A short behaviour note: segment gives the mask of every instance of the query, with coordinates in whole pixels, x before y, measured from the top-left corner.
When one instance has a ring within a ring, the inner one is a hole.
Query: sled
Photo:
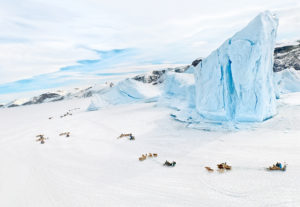
[[[286,166],[286,164],[281,168],[275,165],[268,167],[267,170],[272,171],[286,171],[287,164]]]
[[[70,132],[63,132],[65,133],[60,133],[59,136],[61,136],[65,135],[66,137],[70,137]]]
[[[176,163],[174,160],[172,163],[166,160],[164,164],[162,165],[170,167],[175,167]]]

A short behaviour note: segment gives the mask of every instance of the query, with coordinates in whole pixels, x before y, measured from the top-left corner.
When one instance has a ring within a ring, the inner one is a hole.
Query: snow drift
[[[115,105],[131,103],[136,102],[148,102],[152,101],[157,100],[161,93],[159,88],[131,79],[127,79],[120,82],[113,87],[109,87],[104,89],[94,96],[87,110],[90,111],[99,110],[97,109],[103,108],[109,105]]]
[[[195,70],[196,108],[197,112],[206,119],[228,121],[226,120],[241,121],[262,121],[272,116],[276,113],[275,96],[273,85],[273,53],[278,23],[277,18],[267,11],[260,14],[249,23],[245,28],[223,43],[220,48],[211,53],[208,57],[198,64]]]

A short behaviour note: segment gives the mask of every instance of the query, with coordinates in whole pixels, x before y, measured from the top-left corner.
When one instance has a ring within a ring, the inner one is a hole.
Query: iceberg
[[[196,111],[204,118],[212,120],[225,121],[249,122],[262,121],[272,117],[276,114],[275,93],[273,83],[273,54],[278,24],[278,19],[270,11],[265,11],[256,17],[243,29],[227,40],[216,50],[198,64],[195,68]]]

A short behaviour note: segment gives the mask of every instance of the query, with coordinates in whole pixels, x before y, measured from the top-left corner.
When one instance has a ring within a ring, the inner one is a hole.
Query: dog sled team
[[[267,170],[272,171],[276,170],[279,171],[286,171],[287,165],[285,162],[283,166],[280,162],[275,163],[277,164],[273,164],[273,166],[268,167]],[[225,170],[230,170],[233,168],[225,162],[223,163],[217,164],[217,167],[220,172],[222,172]],[[156,153],[149,153],[147,154],[143,154],[141,155],[143,156],[139,157],[139,161],[143,161],[147,159],[147,157],[149,158],[158,157],[158,154]],[[35,141],[42,143],[40,144],[44,144],[46,139],[49,139],[42,134],[40,134],[35,137],[39,138]],[[124,134],[122,133],[118,138],[118,139],[121,138],[126,137],[130,140],[135,140],[135,137],[131,134],[133,133]],[[176,162],[175,161],[169,162],[171,161],[166,160],[163,166],[171,167],[175,167],[176,166]],[[64,133],[60,133],[59,136],[63,136],[70,137],[70,132],[62,132]],[[205,169],[209,172],[215,172],[213,171],[215,170],[208,166],[206,166]]]
[[[277,164],[273,164],[273,166],[271,166],[268,168],[266,169],[271,171],[274,170],[285,171],[287,166],[287,165],[285,162],[283,166],[282,165],[280,162],[275,163]]]
[[[70,112],[81,109],[79,108],[72,108],[74,109],[70,109],[67,111],[68,112],[62,115],[60,115],[60,119],[61,118],[68,116],[70,116],[74,115]],[[53,116],[52,116],[47,118],[50,120],[54,118]]]
[[[131,134],[133,133],[123,134],[123,133],[118,137],[117,138],[119,139],[125,137],[126,137],[130,140],[135,140],[135,137]]]
[[[225,170],[230,170],[233,168],[225,162],[223,163],[217,164],[217,169],[218,167],[219,172],[223,172]],[[205,169],[210,172],[215,172],[213,171],[215,170],[210,167],[206,166]]]
[[[36,139],[36,141],[42,143],[40,144],[44,144],[46,139],[49,139],[43,136],[45,135],[42,134],[40,134],[36,136],[38,139]]]
[[[64,136],[65,134],[66,137],[70,137],[70,132],[62,132],[64,133],[60,133],[59,136]]]
[[[143,161],[148,158],[158,157],[158,154],[156,153],[149,153],[147,154],[143,154],[141,155],[143,156],[139,157],[139,161]],[[163,165],[169,167],[175,167],[176,163],[175,161],[171,162],[170,163],[167,159]]]
[[[35,137],[37,137],[36,141],[42,143],[40,144],[44,144],[46,139],[50,139],[48,138],[47,138],[42,134],[40,134]],[[60,133],[59,136],[64,136],[65,134],[66,137],[70,137],[70,132],[62,132],[64,133]]]
[[[141,155],[143,156],[139,157],[139,161],[145,161],[143,160],[147,159],[147,157],[152,158],[152,157],[156,157],[159,155],[156,153],[149,153],[147,154],[143,154]]]
[[[271,171],[275,170],[284,171],[286,170],[287,164],[284,163],[283,167],[282,164],[279,162],[278,162],[272,166],[268,167],[267,170]],[[225,163],[218,164],[217,166],[221,173],[222,172],[224,171],[222,170],[230,170],[233,168],[225,162]],[[210,172],[211,172],[215,171],[210,167],[206,166],[205,169]]]
[[[72,116],[72,113],[68,112],[64,114],[59,117],[62,118],[68,116]]]

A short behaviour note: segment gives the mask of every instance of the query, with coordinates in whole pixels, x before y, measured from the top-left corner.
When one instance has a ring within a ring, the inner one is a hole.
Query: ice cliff
[[[262,121],[273,116],[276,112],[275,95],[273,85],[273,54],[278,23],[278,19],[269,12],[267,11],[260,14],[251,21],[246,27],[224,42],[221,47],[214,51],[197,65],[195,69],[196,111],[205,119],[225,121],[231,120],[236,121]]]

